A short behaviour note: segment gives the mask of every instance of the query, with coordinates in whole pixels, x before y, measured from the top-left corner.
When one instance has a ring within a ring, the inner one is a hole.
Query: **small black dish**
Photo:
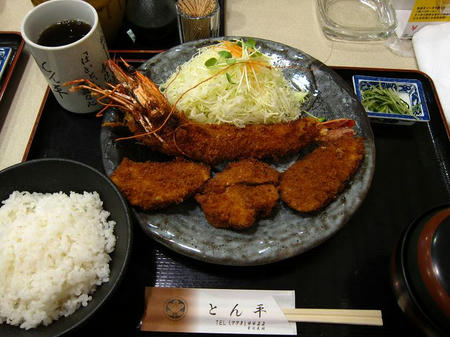
[[[394,249],[391,262],[391,273],[393,289],[399,306],[415,325],[419,327],[425,335],[435,337],[450,336],[450,205],[443,205],[432,209],[422,215],[407,227]]]
[[[109,219],[114,220],[116,224],[114,231],[116,238],[115,250],[111,253],[110,272],[110,280],[100,286],[92,295],[92,299],[86,307],[81,307],[68,317],[62,317],[47,326],[39,326],[33,329],[25,330],[15,326],[0,323],[0,336],[5,337],[13,336],[18,337],[24,336],[51,337],[60,336],[81,325],[97,311],[113,293],[119,284],[127,267],[130,255],[132,239],[132,233],[131,218],[127,204],[117,188],[105,175],[85,164],[71,160],[61,159],[38,159],[17,164],[0,171],[0,201],[5,200],[14,191],[24,191],[46,193],[52,193],[61,191],[67,194],[72,191],[79,193],[97,191],[103,203],[103,208],[110,213]]]

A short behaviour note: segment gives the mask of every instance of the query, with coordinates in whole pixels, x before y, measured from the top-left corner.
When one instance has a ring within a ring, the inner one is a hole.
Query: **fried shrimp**
[[[300,212],[312,212],[323,208],[336,198],[338,194],[342,191],[351,177],[358,168],[364,156],[364,146],[362,137],[343,136],[341,138],[328,142],[323,143],[312,152],[299,161],[294,164],[286,171],[282,175],[280,183],[281,198],[290,207]]]
[[[181,203],[196,192],[210,177],[210,167],[204,164],[191,162],[177,159],[170,162],[147,162],[143,163],[135,162],[125,157],[122,162],[110,176],[111,180],[115,183],[130,203],[131,205],[140,207],[145,210],[159,209],[173,204],[177,204]]]
[[[265,159],[278,159],[286,155],[296,153],[301,149],[309,144],[324,138],[338,136],[348,131],[353,132],[354,121],[346,119],[339,119],[322,122],[315,118],[307,117],[299,117],[293,121],[268,124],[259,123],[248,124],[243,127],[225,123],[219,124],[211,124],[199,123],[188,119],[186,115],[177,110],[176,105],[172,105],[151,80],[125,63],[128,67],[127,71],[122,70],[117,64],[110,60],[106,64],[115,75],[119,83],[108,89],[101,88],[87,79],[77,80],[66,84],[76,85],[70,90],[89,90],[95,95],[99,96],[98,101],[107,108],[112,107],[120,108],[124,112],[123,123],[134,135],[117,139],[137,139],[153,150],[175,156],[183,156],[189,159],[203,162],[207,164],[216,164],[228,161],[248,158]]]
[[[258,158],[256,159],[268,158],[277,159],[289,154],[298,152],[301,148],[314,141],[320,135],[320,129],[319,124],[314,118],[303,118],[290,122],[274,124],[258,124],[248,125],[243,128],[239,128],[233,125],[222,124],[218,125],[194,123],[188,123],[179,127],[175,133],[175,139],[177,146],[182,152],[186,156],[190,158],[211,164],[216,164],[224,161],[248,158]]]

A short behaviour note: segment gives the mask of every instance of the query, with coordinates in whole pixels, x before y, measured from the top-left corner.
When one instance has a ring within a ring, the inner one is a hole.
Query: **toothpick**
[[[193,17],[201,17],[206,16],[210,14],[215,10],[216,4],[214,0],[178,0],[178,6],[183,14]]]

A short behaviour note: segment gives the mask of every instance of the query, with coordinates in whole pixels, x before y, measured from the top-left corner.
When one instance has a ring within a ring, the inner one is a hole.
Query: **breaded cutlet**
[[[230,163],[225,170],[219,173],[207,182],[195,196],[195,198],[200,205],[209,223],[218,228],[230,228],[240,230],[251,227],[258,218],[262,218],[269,217],[279,198],[278,189],[279,177],[279,173],[269,165],[263,162],[253,159],[246,159],[236,162]]]
[[[363,139],[360,137],[344,136],[339,139],[327,142],[321,144],[309,154],[294,164],[281,175],[280,185],[281,199],[290,207],[300,212],[312,212],[323,208],[336,198],[339,193],[344,189],[348,181],[358,168],[365,154]]]
[[[209,223],[218,228],[230,228],[240,230],[251,227],[257,218],[265,218],[270,216],[272,210],[279,198],[278,189],[273,184],[252,185],[238,184],[228,187],[224,193],[218,193],[196,194],[195,198],[200,205]]]
[[[218,173],[203,186],[200,193],[219,192],[223,192],[228,187],[237,184],[257,185],[262,184],[269,184],[278,185],[280,176],[279,172],[266,163],[255,159],[246,159],[229,163],[224,171]]]
[[[145,210],[151,210],[166,207],[173,204],[177,204],[181,203],[196,192],[210,177],[210,167],[207,165],[178,159],[168,162],[135,162],[125,157],[120,164],[110,176],[111,180],[115,183],[131,205],[140,207]]]

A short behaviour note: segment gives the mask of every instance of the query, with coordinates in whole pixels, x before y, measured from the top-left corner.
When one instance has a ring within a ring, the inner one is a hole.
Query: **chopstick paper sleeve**
[[[247,290],[217,289],[169,288],[161,288],[147,287],[145,295],[145,311],[142,319],[141,330],[150,331],[210,333],[279,335],[297,335],[296,324],[288,321],[280,306],[295,308],[295,291]]]

